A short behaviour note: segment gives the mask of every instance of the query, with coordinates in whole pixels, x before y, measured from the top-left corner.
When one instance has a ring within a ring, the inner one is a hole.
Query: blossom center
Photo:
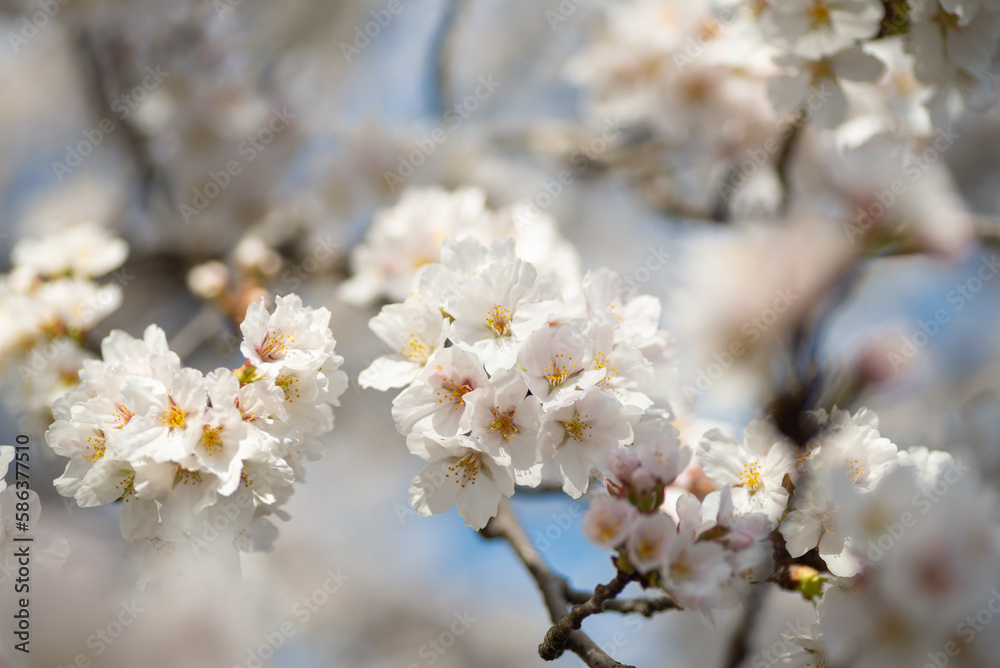
[[[186,485],[200,483],[202,479],[200,472],[188,470],[179,465],[178,465],[175,472],[174,485],[182,484]]]
[[[837,528],[836,523],[837,510],[831,510],[824,513],[821,517],[821,523],[826,534],[836,535],[835,529]]]
[[[135,414],[122,404],[117,404],[115,412],[115,420],[119,423],[116,428],[120,429],[124,427]]]
[[[578,442],[584,441],[585,431],[591,427],[583,420],[589,416],[589,414],[582,416],[576,415],[570,420],[562,423],[566,433],[569,437]]]
[[[611,516],[607,516],[600,519],[596,528],[598,533],[604,542],[608,542],[615,536],[619,529],[619,523],[615,517]]]
[[[493,331],[496,337],[509,336],[510,334],[511,314],[510,310],[505,308],[501,305],[497,303],[487,315],[486,322]]]
[[[275,384],[283,390],[286,401],[290,403],[300,398],[300,394],[298,388],[299,379],[286,374],[282,374],[275,380]]]
[[[755,460],[745,465],[739,477],[739,484],[748,488],[751,493],[755,493],[763,487],[760,464]]]
[[[460,485],[463,489],[467,485],[474,485],[478,477],[481,466],[481,457],[478,453],[470,452],[453,463],[448,469],[451,473],[446,473],[444,477],[449,478],[453,475],[455,476],[455,483]]]
[[[258,349],[258,353],[262,361],[269,362],[273,362],[283,357],[288,348],[288,343],[293,343],[296,341],[288,335],[272,333],[265,336],[264,340]]]
[[[637,552],[642,559],[647,561],[659,555],[659,545],[657,541],[647,538],[643,538],[638,541]]]
[[[606,355],[601,351],[597,351],[594,356],[593,367],[596,370],[605,370],[606,374],[605,379],[602,379],[602,382],[611,376],[619,374],[615,367],[609,365]]]
[[[855,484],[860,477],[864,475],[865,471],[865,467],[861,466],[858,459],[845,459],[843,469]]]
[[[401,353],[409,359],[424,362],[428,359],[430,351],[421,338],[415,334],[411,334],[407,343],[401,348]]]
[[[116,485],[116,490],[120,489],[122,493],[117,499],[126,503],[129,501],[129,497],[135,495],[134,487],[135,475],[134,471],[129,471]]]
[[[95,435],[87,437],[86,455],[84,454],[85,459],[95,462],[104,456],[106,448],[106,440],[103,432],[99,430],[95,430]]]
[[[490,430],[498,433],[505,441],[509,441],[519,431],[517,427],[514,423],[514,418],[516,417],[516,413],[513,409],[508,411],[501,411],[498,407],[490,410],[494,418],[490,426]]]
[[[208,452],[211,455],[222,450],[223,445],[221,435],[223,428],[222,426],[212,427],[208,425],[203,425],[203,434],[200,443]]]
[[[556,354],[553,360],[550,364],[550,368],[546,374],[550,387],[555,387],[561,384],[570,376],[578,372],[577,364],[573,362],[573,357],[562,354]]]
[[[810,18],[812,27],[816,27],[824,25],[829,25],[831,22],[831,13],[829,7],[823,1],[818,1],[813,4],[809,11]]]
[[[169,405],[164,411],[160,420],[162,424],[172,430],[185,427],[185,419],[187,414],[183,409],[178,406],[174,400],[170,397]]]
[[[690,556],[685,552],[676,560],[670,566],[671,575],[678,579],[684,580],[690,578],[694,573],[694,568],[690,561]]]
[[[464,406],[464,395],[473,389],[467,380],[462,382],[450,378],[444,377],[441,383],[441,391],[437,391],[438,403],[442,403],[446,400],[454,404],[454,410],[459,410],[460,406]]]

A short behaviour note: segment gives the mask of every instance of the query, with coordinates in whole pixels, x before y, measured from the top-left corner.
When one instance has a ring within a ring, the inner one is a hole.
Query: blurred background
[[[776,398],[796,396],[797,353],[809,348],[811,369],[823,368],[816,391],[880,413],[883,433],[902,447],[922,445],[968,455],[994,484],[1000,471],[1000,314],[997,281],[986,280],[960,307],[952,295],[993,254],[1000,176],[993,146],[1000,135],[1000,113],[964,114],[954,125],[958,139],[934,167],[942,205],[918,249],[868,252],[846,244],[840,224],[817,228],[814,215],[781,213],[783,224],[750,229],[734,222],[747,212],[696,211],[673,195],[688,175],[648,154],[663,150],[648,123],[594,111],[577,57],[603,35],[604,7],[596,0],[341,0],[337,2],[4,0],[0,4],[0,261],[6,271],[14,242],[84,220],[97,220],[128,241],[132,253],[115,279],[123,286],[123,305],[87,336],[91,350],[116,327],[138,336],[150,322],[162,326],[190,365],[205,371],[239,363],[232,322],[187,289],[188,271],[211,259],[233,265],[235,248],[250,235],[263,241],[281,260],[261,284],[271,293],[297,292],[309,306],[326,306],[350,380],[321,461],[311,463],[290,504],[274,552],[242,555],[242,581],[216,590],[199,587],[137,591],[138,572],[119,533],[117,506],[81,509],[53,492],[65,462],[46,449],[42,431],[28,431],[33,449],[32,486],[42,497],[42,527],[67,539],[71,552],[61,571],[33,571],[31,655],[13,651],[9,624],[0,625],[0,666],[199,667],[494,667],[543,665],[535,650],[550,625],[535,585],[506,545],[484,542],[453,513],[419,518],[408,503],[409,481],[423,464],[408,453],[389,416],[392,394],[360,389],[356,374],[386,350],[366,327],[380,304],[348,305],[337,288],[352,273],[350,251],[363,239],[376,211],[395,204],[406,187],[483,187],[492,208],[528,200],[556,219],[588,269],[609,266],[664,302],[663,326],[675,333],[680,362],[660,370],[659,400],[673,409],[684,442],[694,445],[705,428],[721,424],[737,431]],[[583,626],[607,652],[626,664],[680,668],[717,665],[738,615],[663,614],[651,619],[602,615]],[[585,542],[578,528],[588,501],[554,495],[518,495],[513,506],[550,565],[585,590],[613,576],[609,555]],[[775,640],[806,603],[778,595],[768,598],[764,622]],[[794,317],[755,325],[781,288],[799,295]],[[903,347],[940,308],[950,317],[910,356]],[[792,169],[792,188],[804,201],[821,191],[805,167]],[[0,442],[9,443],[24,430],[10,410],[0,424]],[[655,251],[670,258],[662,270],[638,272]],[[8,575],[0,583],[5,618],[14,601]],[[755,352],[724,362],[733,340]],[[806,163],[815,145],[808,136],[797,145]],[[594,144],[610,126],[614,142]],[[569,654],[554,665],[582,665]]]

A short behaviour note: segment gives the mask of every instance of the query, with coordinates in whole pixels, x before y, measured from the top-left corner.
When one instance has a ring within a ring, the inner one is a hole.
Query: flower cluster
[[[720,487],[700,501],[692,494],[681,494],[673,505],[667,491],[687,461],[688,453],[655,421],[642,421],[635,428],[637,446],[612,453],[605,483],[611,496],[596,499],[584,519],[584,534],[595,545],[616,550],[615,564],[622,573],[636,574],[643,585],[660,587],[683,607],[705,611],[738,605],[740,587],[770,578],[776,571],[772,542],[779,536],[789,564],[813,551],[828,577],[814,571],[800,583],[800,590],[810,598],[820,597],[819,624],[810,636],[795,639],[784,659],[787,665],[807,665],[826,653],[838,660],[856,660],[853,639],[860,637],[871,644],[870,657],[879,657],[880,630],[897,623],[901,646],[931,647],[947,642],[961,618],[957,613],[974,609],[983,582],[1000,583],[1000,534],[993,516],[993,497],[959,479],[968,471],[947,453],[916,448],[903,452],[879,433],[877,415],[863,408],[854,414],[838,409],[806,413],[816,434],[800,451],[767,418],[752,421],[740,442],[716,429],[705,433],[696,453],[700,468]],[[893,656],[908,656],[913,666],[922,651],[890,649]],[[939,631],[930,641],[920,634],[930,627]],[[962,510],[975,521],[957,519]],[[941,616],[946,602],[950,616]],[[881,657],[866,665],[880,665]]]
[[[66,539],[39,528],[41,505],[38,493],[30,489],[28,479],[21,477],[9,487],[4,479],[16,457],[23,462],[24,452],[18,458],[14,446],[1,445],[0,450],[0,570],[5,575],[16,572],[23,562],[18,563],[18,556],[23,554],[25,542],[31,541],[31,562],[47,569],[57,570],[64,564],[69,554],[69,546]]]
[[[179,357],[168,348],[164,331],[152,324],[138,340],[117,329],[102,342],[103,359],[85,361],[80,385],[56,402],[53,411],[55,419],[45,437],[55,452],[70,459],[63,475],[54,482],[57,490],[84,508],[122,501],[121,530],[131,549],[152,573],[169,575],[203,553],[232,560],[239,551],[267,550],[277,534],[269,516],[286,517],[281,507],[303,476],[302,458],[316,459],[320,453],[318,436],[334,428],[333,406],[347,385],[329,325],[330,311],[305,307],[297,295],[279,296],[273,313],[268,313],[263,300],[250,306],[242,323],[244,365],[235,370],[220,368],[208,374],[183,366]]]
[[[40,238],[27,238],[17,242],[12,251],[12,270],[0,278],[0,318],[4,323],[0,337],[0,369],[6,405],[19,414],[23,429],[40,433],[51,422],[51,403],[74,386],[83,361],[92,357],[83,346],[86,336],[100,321],[119,308],[122,302],[122,285],[112,282],[101,285],[94,280],[120,267],[128,255],[128,244],[96,223],[82,223]]]
[[[660,301],[648,295],[625,299],[619,278],[609,270],[590,272],[567,290],[517,254],[514,239],[499,239],[487,247],[469,235],[443,242],[439,263],[427,264],[417,272],[404,302],[385,306],[369,326],[393,352],[375,360],[360,376],[362,386],[381,389],[405,387],[393,401],[392,415],[411,452],[429,462],[413,481],[409,497],[420,514],[442,513],[455,504],[468,525],[481,529],[496,512],[500,498],[514,494],[515,484],[536,486],[543,480],[554,480],[574,499],[587,491],[592,471],[608,453],[633,441],[633,426],[652,402],[646,391],[654,373],[650,358],[659,359],[669,351],[667,334],[659,329]]]
[[[755,420],[747,427],[742,444],[718,431],[707,432],[698,449],[698,461],[705,472],[731,500],[736,516],[765,515],[764,534],[776,527],[792,561],[813,552],[829,576],[814,580],[819,622],[808,636],[794,638],[782,660],[784,665],[804,666],[829,663],[868,666],[905,666],[922,664],[928,654],[959,638],[966,643],[977,634],[975,612],[989,602],[983,593],[1000,583],[1000,534],[995,515],[995,498],[968,476],[970,470],[947,453],[918,448],[903,451],[879,433],[877,416],[864,408],[853,414],[838,409],[806,413],[815,436],[798,450],[766,419]],[[964,651],[974,654],[966,665],[982,665],[997,644],[986,642]]]
[[[740,588],[767,577],[771,546],[768,540],[772,525],[765,512],[748,509],[736,490],[726,487],[711,493],[702,501],[689,492],[671,498],[677,503],[670,513],[667,491],[691,459],[691,450],[681,446],[671,425],[661,416],[653,414],[646,417],[635,426],[636,439],[632,447],[616,450],[607,460],[605,483],[610,495],[596,498],[584,518],[583,534],[596,546],[616,550],[615,562],[620,572],[635,576],[644,586],[664,589],[681,607],[703,611],[731,607],[739,602]]]
[[[486,194],[479,188],[467,186],[450,193],[438,187],[405,190],[395,206],[377,213],[363,242],[355,247],[351,254],[352,277],[341,285],[339,294],[343,300],[356,305],[367,305],[382,297],[401,302],[409,294],[415,274],[425,264],[439,261],[442,242],[462,234],[468,234],[487,246],[496,239],[514,238],[521,257],[535,265],[539,272],[566,287],[579,282],[579,259],[573,246],[560,235],[555,220],[535,210],[528,211],[526,204],[516,204],[496,211],[486,208]]]
[[[646,184],[651,197],[673,210],[713,213],[722,210],[741,216],[777,213],[786,186],[781,161],[803,161],[815,169],[824,170],[842,154],[878,137],[883,163],[899,163],[887,173],[898,172],[926,148],[938,128],[945,128],[963,106],[981,112],[995,104],[993,78],[1000,41],[1000,8],[991,3],[920,0],[887,3],[879,0],[773,0],[765,3],[728,0],[665,3],[655,0],[633,0],[608,6],[604,35],[572,61],[567,74],[586,88],[592,119],[619,117],[653,132],[656,176]],[[782,148],[794,138],[809,146],[792,156]],[[816,129],[834,131],[802,138],[800,130],[807,121]],[[870,179],[860,178],[861,194],[871,193]],[[845,181],[858,172],[847,168],[838,171]],[[938,140],[938,152],[948,144]]]

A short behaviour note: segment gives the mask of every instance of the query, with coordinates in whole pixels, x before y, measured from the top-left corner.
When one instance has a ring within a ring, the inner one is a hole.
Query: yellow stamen
[[[172,398],[170,398],[168,407],[163,413],[160,420],[162,425],[166,426],[171,430],[184,427],[187,413],[176,404]]]
[[[487,314],[486,321],[494,333],[496,337],[506,336],[510,336],[511,313],[509,309],[504,309],[501,304],[497,304]]]
[[[494,419],[490,426],[491,431],[497,431],[504,440],[508,441],[520,431],[514,423],[514,419],[516,416],[515,410],[506,411],[502,411],[498,408],[491,409]]]

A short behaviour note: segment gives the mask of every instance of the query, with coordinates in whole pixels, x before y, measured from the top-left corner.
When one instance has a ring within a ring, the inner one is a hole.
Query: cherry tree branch
[[[764,584],[752,588],[749,598],[746,603],[744,615],[739,626],[731,637],[725,664],[726,668],[738,668],[746,657],[749,651],[751,634],[756,625],[757,619],[762,608],[762,593],[760,589]]]
[[[555,623],[549,630],[539,648],[539,655],[546,660],[553,660],[561,656],[565,649],[570,635],[580,628],[583,620],[590,615],[604,612],[606,602],[617,597],[632,578],[622,573],[618,572],[613,580],[606,585],[601,584],[596,587],[594,594],[584,602],[574,606],[570,612]]]
[[[489,539],[501,539],[510,544],[517,556],[527,569],[536,582],[541,592],[552,622],[556,624],[567,615],[568,602],[566,596],[567,583],[565,579],[552,571],[535,549],[510,508],[508,500],[501,500],[496,516],[479,532],[483,537]],[[564,647],[576,654],[591,668],[635,668],[620,663],[608,655],[587,635],[581,630],[574,629],[567,636]]]
[[[544,481],[533,487],[522,485],[516,486],[516,493],[523,495],[542,495],[562,492],[562,487],[559,483],[550,481]]]
[[[673,609],[682,609],[671,597],[663,596],[656,598],[618,599],[609,599],[604,602],[604,612],[616,612],[622,614],[639,614],[648,618],[660,612]],[[567,588],[565,595],[570,604],[579,604],[587,602],[594,594]]]

